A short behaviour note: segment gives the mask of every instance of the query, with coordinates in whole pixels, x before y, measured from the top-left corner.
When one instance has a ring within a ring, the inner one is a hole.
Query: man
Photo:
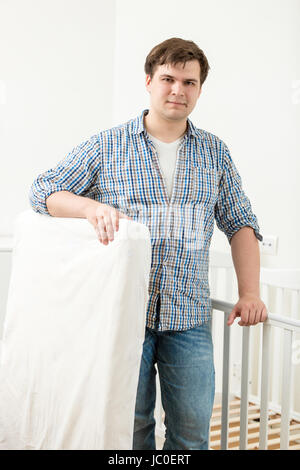
[[[155,449],[154,421],[156,364],[159,372],[163,407],[165,411],[166,438],[163,449],[207,449],[210,420],[214,398],[214,377],[213,348],[211,334],[211,303],[209,295],[208,276],[209,247],[215,219],[218,226],[226,235],[231,245],[232,256],[238,280],[239,299],[227,320],[230,326],[236,317],[240,317],[239,326],[250,326],[266,320],[268,314],[259,294],[259,274],[260,266],[258,242],[262,237],[249,200],[243,191],[240,177],[224,142],[209,132],[196,128],[188,118],[196,104],[209,70],[207,58],[194,42],[173,37],[154,47],[147,56],[145,66],[147,90],[150,96],[150,109],[143,111],[141,115],[119,126],[101,132],[77,147],[54,168],[37,177],[31,188],[30,200],[34,210],[57,217],[84,217],[94,226],[100,241],[106,245],[112,241],[119,226],[119,218],[132,218],[148,225],[151,235],[152,253],[147,320],[136,403],[133,449]]]

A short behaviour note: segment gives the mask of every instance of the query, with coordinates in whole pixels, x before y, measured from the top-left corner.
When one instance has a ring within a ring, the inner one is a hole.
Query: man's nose
[[[178,95],[182,95],[184,94],[183,85],[179,82],[175,82],[174,84],[173,82],[172,89],[172,93]]]

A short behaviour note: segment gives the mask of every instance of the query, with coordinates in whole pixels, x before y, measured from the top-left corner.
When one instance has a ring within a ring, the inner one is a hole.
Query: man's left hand
[[[237,323],[241,326],[250,326],[255,325],[260,322],[264,322],[267,318],[267,309],[265,305],[259,297],[254,295],[245,295],[240,297],[236,305],[235,305],[228,318],[227,324],[228,326],[232,325],[236,317],[240,317],[242,319]]]

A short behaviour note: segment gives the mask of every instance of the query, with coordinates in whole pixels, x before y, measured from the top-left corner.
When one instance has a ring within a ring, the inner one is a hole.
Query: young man
[[[85,217],[94,227],[101,242],[107,245],[118,229],[120,218],[132,218],[148,225],[152,243],[152,260],[145,336],[136,403],[133,449],[155,449],[154,421],[156,362],[159,374],[163,406],[165,411],[166,437],[164,449],[208,449],[209,426],[214,398],[214,369],[211,330],[211,303],[209,295],[208,274],[209,248],[215,219],[218,226],[226,235],[231,246],[233,260],[238,280],[239,299],[228,319],[228,326],[239,316],[241,326],[254,325],[267,319],[266,308],[259,295],[259,276],[260,266],[258,240],[262,240],[256,218],[252,212],[250,202],[243,191],[240,177],[224,142],[214,135],[194,126],[188,117],[196,105],[209,69],[207,58],[194,42],[173,37],[154,47],[147,56],[145,66],[147,90],[150,96],[150,109],[122,125],[100,132],[78,146],[54,168],[38,176],[31,188],[30,200],[34,211],[59,217]]]

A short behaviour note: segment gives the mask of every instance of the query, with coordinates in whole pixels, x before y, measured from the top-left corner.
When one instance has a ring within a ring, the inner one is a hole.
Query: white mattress
[[[18,215],[15,225],[12,272],[9,289],[6,315],[4,323],[0,369],[0,449],[132,449],[135,401],[145,328],[149,277],[151,262],[151,244],[149,231],[146,225],[120,218],[120,227],[113,242],[105,246],[98,241],[94,228],[87,220],[51,217],[28,210]]]

